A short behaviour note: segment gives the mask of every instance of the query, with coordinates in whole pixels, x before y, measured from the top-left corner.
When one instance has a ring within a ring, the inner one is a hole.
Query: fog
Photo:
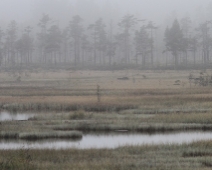
[[[92,15],[97,17],[106,15],[111,16],[111,14],[118,16],[122,16],[128,13],[138,16],[145,19],[152,20],[158,23],[163,23],[166,19],[175,15],[177,17],[181,17],[186,15],[190,15],[194,17],[199,15],[203,15],[202,17],[211,11],[212,1],[210,0],[147,0],[85,0],[0,0],[0,14],[2,22],[6,22],[14,19],[20,22],[25,22],[37,18],[43,13],[47,13],[51,16],[52,15],[62,20],[69,20],[72,15],[81,14],[85,16]]]
[[[164,26],[171,23],[174,18],[181,18],[185,16],[189,16],[196,22],[203,20],[209,19],[211,11],[212,5],[212,0],[145,0],[0,0],[0,22],[3,26],[7,24],[12,20],[16,20],[18,23],[26,25],[36,25],[42,14],[44,13],[48,14],[59,23],[63,26],[68,23],[73,15],[79,15],[85,20],[89,22],[95,20],[100,17],[104,18],[108,23],[111,19],[115,21],[118,20],[126,14],[130,14],[134,15],[140,19],[144,19],[153,21],[159,25]]]
[[[5,64],[11,60],[16,60],[16,62],[23,62],[23,57],[24,53],[31,57],[31,61],[37,61],[38,56],[50,56],[55,55],[55,62],[68,59],[71,63],[75,59],[75,63],[79,60],[96,60],[96,55],[102,55],[102,59],[99,59],[100,64],[108,53],[117,57],[109,56],[105,62],[113,63],[124,61],[129,63],[135,59],[138,64],[138,58],[134,59],[138,55],[142,54],[144,58],[151,54],[152,59],[154,54],[158,56],[155,61],[159,62],[164,61],[164,55],[161,53],[165,51],[173,53],[173,50],[165,49],[164,36],[165,29],[171,27],[176,18],[179,22],[184,34],[184,38],[195,36],[194,30],[202,24],[212,19],[212,0],[0,0],[0,27],[4,32],[8,34],[9,23],[14,20],[18,24],[14,27],[18,34],[15,38],[19,43],[18,48],[11,45],[2,49],[1,57]],[[53,41],[51,35],[47,35],[47,31],[56,31],[58,28],[58,35],[65,31],[66,27],[70,31],[70,22],[77,14],[82,19],[79,24],[83,31],[79,34],[84,35],[84,42],[77,40],[70,33],[68,42],[65,42],[64,36],[57,39],[59,44],[57,49],[52,50],[53,46],[50,41]],[[93,24],[102,17],[102,27],[110,41],[116,41],[111,43],[117,44],[116,49],[109,49],[109,45],[103,49],[101,47],[97,48],[92,38],[93,34],[87,29]],[[153,33],[146,29],[147,38],[155,44],[149,44],[148,48],[151,53],[145,50],[146,56],[135,45],[135,33],[144,26],[147,26],[150,20],[156,28]],[[120,40],[117,42],[117,37],[122,35],[124,26],[118,25],[126,15],[135,17],[138,22],[125,30],[125,36],[128,36],[126,42]],[[25,40],[33,42],[32,47],[25,47],[19,42],[24,41],[24,37],[18,41],[27,26],[31,27],[32,31],[28,32],[28,36]],[[39,31],[42,34],[46,33],[46,38],[50,36],[49,43],[45,47],[39,47],[39,43],[44,46],[44,38],[42,43],[38,35]],[[48,15],[49,19],[48,24],[43,27],[38,25],[44,15]],[[91,51],[85,51],[81,50],[83,43],[87,43]],[[185,53],[187,58],[187,52],[192,49],[181,50],[180,53]],[[210,50],[212,46],[208,44],[206,51]],[[182,24],[182,18],[187,19],[186,23]],[[78,42],[78,45],[74,47],[73,44]],[[5,38],[2,43],[7,44]],[[199,51],[204,47],[199,46]],[[28,37],[30,32],[32,37]],[[17,58],[13,59],[15,54]],[[202,57],[199,55],[199,59]],[[12,50],[7,49],[12,48]],[[28,53],[26,49],[28,48]]]
[[[180,18],[188,16],[195,22],[199,24],[199,22],[209,19],[212,7],[212,0],[145,0],[0,0],[0,19],[1,27],[5,27],[11,20],[16,20],[19,24],[26,25],[31,25],[36,26],[43,13],[47,14],[59,24],[64,27],[71,19],[75,15],[79,15],[83,18],[85,22],[89,23],[94,21],[101,17],[105,20],[107,26],[112,19],[116,24],[124,15],[129,14],[135,15],[137,18],[142,19],[154,21],[158,25],[163,28],[172,23],[175,18]]]

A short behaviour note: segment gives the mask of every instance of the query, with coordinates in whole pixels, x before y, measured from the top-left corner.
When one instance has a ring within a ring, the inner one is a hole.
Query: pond
[[[175,144],[190,143],[194,141],[207,140],[212,140],[212,133],[210,132],[178,132],[180,133],[158,134],[119,134],[98,134],[100,135],[94,134],[85,134],[82,139],[78,141],[64,140],[52,140],[30,141],[25,141],[21,140],[11,141],[1,140],[0,143],[0,149],[22,149],[20,148],[29,149],[68,149],[72,148],[83,149],[97,148],[95,149],[106,148],[115,148],[128,145],[144,145],[148,144],[152,145],[163,144]]]
[[[16,120],[21,121],[28,120],[30,118],[34,117],[34,114],[22,113],[13,113],[5,112],[1,112],[0,115],[0,122],[5,121],[11,121]]]

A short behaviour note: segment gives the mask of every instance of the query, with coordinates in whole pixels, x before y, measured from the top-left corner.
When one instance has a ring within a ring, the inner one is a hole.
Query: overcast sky
[[[70,16],[78,13],[86,16],[87,14],[92,12],[92,16],[97,18],[102,15],[102,16],[109,15],[113,12],[116,12],[119,16],[129,13],[138,15],[140,18],[144,18],[159,23],[163,22],[173,15],[180,17],[187,15],[194,17],[200,12],[202,13],[206,13],[210,10],[207,10],[212,2],[212,0],[0,0],[0,21],[6,22],[14,19],[20,22],[28,21],[33,18],[39,18],[42,13],[52,13],[55,17],[58,13],[58,18],[55,19],[60,19],[61,17],[69,19],[69,16],[64,16],[70,14]],[[89,8],[88,5],[90,2],[91,6],[95,7],[95,9]],[[106,11],[111,7],[112,11]]]

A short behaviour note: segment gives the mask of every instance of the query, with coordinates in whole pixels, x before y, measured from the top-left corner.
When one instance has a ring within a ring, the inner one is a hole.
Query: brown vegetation
[[[201,87],[189,84],[188,71],[179,71],[178,73],[171,71],[156,73],[149,71],[138,71],[123,71],[112,73],[113,72],[82,71],[81,75],[79,71],[73,72],[71,78],[68,78],[68,72],[64,71],[59,73],[46,72],[44,76],[40,73],[32,73],[30,77],[21,78],[21,82],[16,82],[2,72],[0,75],[1,80],[0,85],[0,105],[1,109],[15,112],[32,112],[36,113],[34,117],[26,121],[13,121],[1,122],[0,127],[1,129],[0,138],[5,139],[15,139],[20,138],[24,139],[41,138],[57,138],[70,137],[70,130],[88,131],[97,132],[106,131],[127,130],[130,132],[154,132],[196,130],[212,130],[212,95],[210,87]],[[206,169],[211,167],[210,159],[212,151],[208,147],[212,142],[200,142],[187,145],[172,145],[123,147],[115,149],[87,150],[40,150],[18,151],[1,151],[0,160],[0,169],[23,169],[24,166],[37,169],[123,169],[202,169]],[[134,77],[133,80],[123,81],[117,80],[118,77],[126,77]],[[102,100],[98,100],[96,85],[98,84],[100,88],[99,94]],[[177,79],[180,86],[173,85]],[[145,79],[141,76],[145,74],[148,79]],[[24,156],[19,159],[19,152]],[[26,155],[30,155],[30,159],[27,159]],[[197,70],[193,73],[199,74]]]

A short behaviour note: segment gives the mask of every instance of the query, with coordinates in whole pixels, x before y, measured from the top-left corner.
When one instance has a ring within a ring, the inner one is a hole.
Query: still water
[[[0,122],[3,121],[8,121],[17,120],[21,121],[28,120],[30,118],[34,117],[34,116],[33,114],[21,113],[15,113],[1,112],[0,115]]]
[[[175,144],[190,143],[194,141],[207,140],[212,140],[212,133],[210,132],[179,132],[181,133],[161,134],[155,134],[151,135],[147,134],[100,134],[102,135],[88,134],[84,135],[82,139],[78,141],[64,140],[44,140],[31,142],[21,140],[11,141],[6,141],[4,140],[0,141],[0,149],[18,149],[22,148],[26,149],[30,148],[31,149],[67,149],[72,148],[83,149],[98,148],[96,149],[105,148],[116,148],[121,146],[132,145],[142,145],[149,144],[153,145],[160,144]]]

